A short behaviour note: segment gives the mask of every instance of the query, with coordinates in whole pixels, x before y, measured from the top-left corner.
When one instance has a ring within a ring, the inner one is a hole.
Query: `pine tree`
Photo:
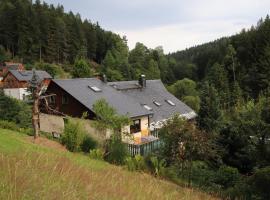
[[[211,86],[212,85],[217,91],[217,93],[220,99],[220,102],[223,108],[228,108],[230,99],[229,82],[228,83],[227,73],[222,65],[215,63],[210,69],[208,73],[207,80]]]
[[[220,125],[221,117],[221,113],[219,100],[217,90],[207,82],[203,85],[201,96],[200,109],[198,115],[198,124],[200,128],[205,130],[209,132],[214,132],[218,131]]]

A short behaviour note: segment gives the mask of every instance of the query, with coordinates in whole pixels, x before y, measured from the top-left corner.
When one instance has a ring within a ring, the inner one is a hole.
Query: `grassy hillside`
[[[31,143],[30,137],[7,130],[0,129],[0,199],[10,199],[14,200],[19,199],[73,199],[166,199],[204,199],[214,199],[214,198],[200,192],[180,187],[171,183],[157,179],[149,175],[131,172],[129,172],[122,168],[114,166],[102,161],[92,160],[86,156],[67,152],[57,148],[50,148]]]

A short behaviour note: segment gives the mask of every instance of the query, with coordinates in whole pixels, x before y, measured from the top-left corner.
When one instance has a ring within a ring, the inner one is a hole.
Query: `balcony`
[[[140,155],[144,156],[150,153],[159,148],[160,144],[160,142],[158,134],[158,129],[151,131],[148,130],[142,131],[140,137],[134,137],[133,140],[128,141],[130,142],[126,142],[128,150],[131,156]]]

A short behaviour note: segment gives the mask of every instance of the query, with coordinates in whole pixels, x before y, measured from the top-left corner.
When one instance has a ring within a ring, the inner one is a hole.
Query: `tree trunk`
[[[32,123],[34,131],[34,139],[37,139],[39,136],[39,95],[37,90],[35,91],[34,92],[33,99],[34,103],[33,101],[32,116]]]

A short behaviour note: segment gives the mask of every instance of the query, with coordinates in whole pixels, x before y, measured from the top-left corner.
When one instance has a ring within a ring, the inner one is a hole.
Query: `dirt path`
[[[35,141],[33,137],[28,137],[27,140],[31,142],[32,143],[33,143],[46,147],[62,151],[67,151],[67,150],[64,146],[59,143],[55,141],[51,140],[48,139],[43,137],[40,137],[37,139]]]

